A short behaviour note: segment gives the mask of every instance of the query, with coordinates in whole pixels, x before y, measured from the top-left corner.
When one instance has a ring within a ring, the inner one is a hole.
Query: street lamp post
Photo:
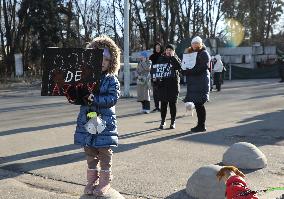
[[[124,66],[123,70],[124,74],[124,97],[129,97],[130,95],[130,91],[129,93],[130,87],[130,74],[129,55],[129,0],[124,0]]]

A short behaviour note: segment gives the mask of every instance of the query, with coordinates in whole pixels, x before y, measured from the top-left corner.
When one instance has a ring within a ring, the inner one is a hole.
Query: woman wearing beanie
[[[165,53],[158,58],[157,62],[153,66],[153,71],[156,71],[151,75],[155,78],[159,79],[158,90],[158,96],[161,103],[161,120],[160,129],[164,129],[166,127],[165,118],[166,120],[167,108],[169,103],[171,119],[170,129],[175,129],[176,109],[177,98],[179,93],[180,88],[179,83],[180,82],[179,75],[179,71],[181,68],[181,63],[179,59],[175,53],[175,49],[173,45],[170,44],[166,46]]]
[[[185,54],[194,53],[190,55],[193,60],[189,63],[193,64],[190,66],[186,66],[185,69],[183,65],[183,74],[186,75],[187,87],[187,91],[186,98],[183,100],[186,102],[193,102],[195,105],[198,121],[197,126],[191,129],[192,132],[202,132],[206,131],[205,120],[206,122],[206,110],[204,105],[209,99],[210,80],[210,76],[208,68],[210,57],[200,37],[198,36],[192,38],[191,47],[185,49]]]

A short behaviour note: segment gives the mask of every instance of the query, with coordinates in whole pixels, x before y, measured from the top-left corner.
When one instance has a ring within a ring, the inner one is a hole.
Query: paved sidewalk
[[[244,171],[247,175],[247,180],[253,189],[261,189],[273,186],[284,186],[284,133],[283,121],[284,115],[284,84],[279,84],[277,79],[264,79],[260,80],[250,80],[226,81],[221,92],[211,92],[210,102],[206,104],[207,112],[207,133],[192,133],[188,130],[196,124],[196,114],[193,118],[185,112],[183,102],[178,103],[177,126],[175,130],[159,130],[160,117],[159,113],[140,114],[140,105],[135,98],[121,99],[116,107],[119,127],[119,147],[115,149],[113,164],[114,179],[112,185],[118,191],[126,198],[132,199],[141,198],[160,199],[158,198],[191,199],[185,195],[184,189],[188,179],[199,167],[210,164],[217,164],[221,162],[223,154],[229,146],[236,142],[245,141],[255,144],[268,157],[268,167],[260,170]],[[92,198],[81,195],[86,182],[85,177],[86,162],[81,149],[73,144],[73,134],[79,106],[69,105],[63,97],[41,97],[39,87],[0,89],[0,199],[22,198],[20,199],[75,198],[79,199]],[[273,192],[262,195],[260,199],[274,199],[281,196],[282,192]],[[131,94],[135,96],[135,87],[131,86]],[[182,87],[181,97],[185,95],[186,88]]]

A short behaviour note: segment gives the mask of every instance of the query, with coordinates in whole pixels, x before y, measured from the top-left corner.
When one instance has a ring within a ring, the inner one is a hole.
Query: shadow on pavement
[[[284,110],[279,110],[279,111],[268,113],[261,115],[256,116],[237,122],[238,126],[222,129],[215,131],[209,131],[206,133],[197,134],[185,136],[179,139],[187,141],[219,145],[227,145],[229,146],[237,142],[248,142],[253,144],[257,146],[270,145],[283,145],[284,137],[283,133],[284,131],[283,121],[284,115]]]
[[[54,103],[42,104],[34,105],[24,106],[12,107],[4,108],[0,108],[0,111],[1,113],[6,112],[18,111],[25,110],[29,110],[45,108],[60,107],[68,105],[66,102],[62,102],[58,103]]]
[[[82,195],[79,199],[95,199],[97,197],[90,195],[91,196],[86,195]]]
[[[197,199],[192,197],[191,197],[188,195],[187,194],[185,190],[186,189],[182,190],[181,190],[175,193],[171,194],[171,195],[166,197],[165,199]]]
[[[47,129],[61,127],[68,126],[76,124],[76,122],[75,121],[71,121],[69,122],[59,123],[55,124],[43,125],[42,126],[30,127],[14,129],[9,130],[0,132],[0,137],[3,136],[16,134],[21,133],[26,133],[36,131],[45,130]]]
[[[118,148],[114,148],[114,152],[117,153],[123,152],[135,149],[142,146],[153,144],[173,139],[186,141],[229,146],[234,143],[242,141],[249,142],[258,146],[283,144],[284,136],[283,134],[284,130],[283,124],[284,110],[280,110],[278,111],[264,114],[245,119],[237,123],[237,126],[205,133],[197,133],[185,132],[177,134],[171,133],[170,135],[162,136],[157,138],[134,143],[120,144]],[[72,163],[85,160],[84,152],[73,152],[70,154],[22,163],[13,163],[4,166],[0,166],[0,168],[18,172],[29,172],[33,170]],[[71,144],[63,146],[35,151],[4,157],[0,160],[1,164],[29,158],[69,151],[77,149],[80,147]],[[128,134],[122,135],[120,139],[127,139],[133,137],[151,133],[158,130],[154,128],[143,131],[139,131]]]
[[[121,115],[117,115],[117,118],[122,118],[134,116],[143,115],[143,113],[138,112],[136,113],[132,113]]]
[[[29,173],[30,171],[39,169],[44,168],[72,163],[81,161],[85,160],[85,156],[83,152],[79,152],[75,153],[66,155],[44,159],[32,161],[24,163],[13,163],[8,165],[2,166],[0,166],[1,169],[4,169],[10,171],[22,173]],[[1,175],[0,178],[1,181],[3,178],[1,180]]]
[[[117,153],[123,152],[127,151],[132,150],[141,146],[143,146],[147,145],[161,142],[169,140],[174,139],[185,136],[193,133],[189,132],[183,132],[185,133],[175,134],[174,134],[157,138],[149,140],[147,140],[140,142],[125,144],[121,144],[116,148],[114,148],[114,152]],[[164,131],[167,130],[166,128]]]
[[[31,158],[36,157],[53,154],[79,149],[80,149],[80,146],[72,144],[68,145],[67,145],[56,147],[45,149],[38,150],[24,153],[16,154],[17,155],[6,156],[0,159],[0,164],[16,161]]]
[[[75,125],[76,123],[76,121],[69,121],[71,122],[66,122],[54,124],[43,125],[41,126],[29,127],[14,129],[3,131],[0,132],[0,137],[3,136],[16,134],[21,133],[26,133],[36,131],[44,130],[54,128],[62,127],[66,126]],[[128,114],[122,115],[117,116],[117,118],[121,118],[135,116],[143,114],[141,113],[132,113]]]
[[[284,97],[284,93],[279,93],[275,94],[265,95],[256,96],[245,99],[246,100],[260,99],[265,98],[277,96],[282,95],[282,97]]]
[[[135,132],[121,135],[120,137],[119,135],[119,139],[126,139],[138,136],[149,134],[160,130],[159,128],[153,128],[151,129],[140,131]]]

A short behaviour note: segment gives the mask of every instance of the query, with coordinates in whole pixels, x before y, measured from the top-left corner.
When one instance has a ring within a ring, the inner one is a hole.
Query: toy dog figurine
[[[259,199],[257,195],[255,194],[258,192],[250,190],[247,186],[247,184],[244,179],[245,175],[235,167],[233,166],[224,166],[216,175],[219,181],[223,179],[226,184],[226,194],[225,192],[226,199]]]
[[[193,116],[193,111],[195,108],[195,106],[193,102],[185,102],[185,105],[186,111],[191,111],[191,116]]]

